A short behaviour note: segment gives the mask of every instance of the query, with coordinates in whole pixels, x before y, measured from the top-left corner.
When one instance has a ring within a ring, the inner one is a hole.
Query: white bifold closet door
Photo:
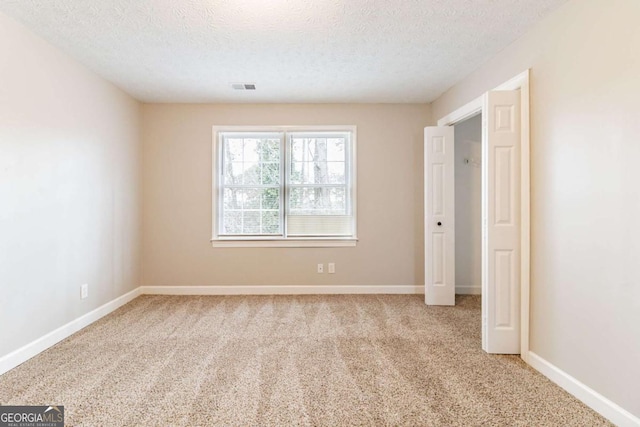
[[[425,303],[429,305],[455,305],[455,229],[454,128],[446,127],[425,127],[424,172],[425,198],[424,202],[425,216]]]
[[[489,353],[520,354],[520,221],[520,185],[521,181],[520,152],[520,91],[490,91],[485,96],[483,125],[482,168],[482,219],[483,223],[482,250],[482,348]]]

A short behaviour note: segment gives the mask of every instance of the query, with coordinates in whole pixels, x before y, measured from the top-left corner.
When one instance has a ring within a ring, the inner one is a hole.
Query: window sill
[[[345,239],[332,238],[320,239],[322,238],[310,239],[300,239],[290,238],[288,239],[212,239],[211,241],[213,248],[226,248],[233,247],[246,248],[269,247],[292,248],[307,248],[330,247],[355,247],[358,240],[357,238],[343,238]]]

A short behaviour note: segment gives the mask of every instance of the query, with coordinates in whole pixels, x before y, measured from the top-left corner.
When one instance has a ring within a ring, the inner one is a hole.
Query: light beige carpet
[[[344,425],[391,426],[585,426],[608,425],[604,419],[527,366],[518,357],[488,355],[480,349],[480,297],[458,297],[456,308],[426,307],[420,296],[259,296],[191,297],[143,296],[13,370],[0,377],[0,404],[64,404],[68,425],[101,426],[277,426],[301,425],[340,426]]]

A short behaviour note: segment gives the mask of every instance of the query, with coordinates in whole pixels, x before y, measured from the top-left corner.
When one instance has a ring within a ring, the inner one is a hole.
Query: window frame
[[[212,126],[212,235],[211,242],[213,247],[344,247],[355,246],[358,240],[357,235],[357,127],[352,125],[306,126]],[[347,202],[350,207],[353,232],[351,236],[332,236],[328,237],[310,236],[290,237],[286,236],[287,199],[290,188],[288,181],[289,168],[291,167],[290,151],[288,147],[291,136],[294,133],[320,133],[335,132],[351,134],[350,149],[347,154],[346,167],[349,171],[350,185],[346,185],[349,192]],[[284,236],[263,236],[219,235],[219,231],[222,205],[219,203],[222,186],[220,173],[221,149],[221,143],[220,134],[226,132],[267,133],[282,133],[281,150],[281,176],[284,181],[280,186],[284,191],[281,197],[281,222]]]

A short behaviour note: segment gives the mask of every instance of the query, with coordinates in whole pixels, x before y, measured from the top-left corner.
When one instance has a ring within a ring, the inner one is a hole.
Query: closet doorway
[[[437,126],[425,128],[425,164],[425,302],[429,305],[455,305],[456,287],[460,293],[472,293],[478,282],[465,280],[469,276],[477,278],[477,270],[473,264],[473,188],[466,188],[468,200],[463,193],[456,195],[456,174],[460,181],[468,171],[472,177],[474,168],[479,167],[481,187],[480,256],[480,274],[482,301],[482,348],[489,353],[520,354],[526,357],[528,352],[529,273],[529,109],[528,70],[439,120]],[[472,141],[477,138],[477,130],[469,138],[464,132],[471,129],[478,114],[481,126],[480,156],[476,156]],[[471,257],[471,264],[457,268],[457,258],[466,256]],[[464,225],[472,227],[470,233],[456,238],[456,231],[464,229]],[[472,206],[457,206],[458,202],[471,202]],[[470,245],[456,251],[456,244]],[[456,139],[456,131],[464,134]],[[456,220],[463,222],[457,228]]]
[[[482,117],[481,113],[454,125],[454,166],[455,198],[455,295],[481,295],[482,285],[482,238],[481,182],[482,148]]]

